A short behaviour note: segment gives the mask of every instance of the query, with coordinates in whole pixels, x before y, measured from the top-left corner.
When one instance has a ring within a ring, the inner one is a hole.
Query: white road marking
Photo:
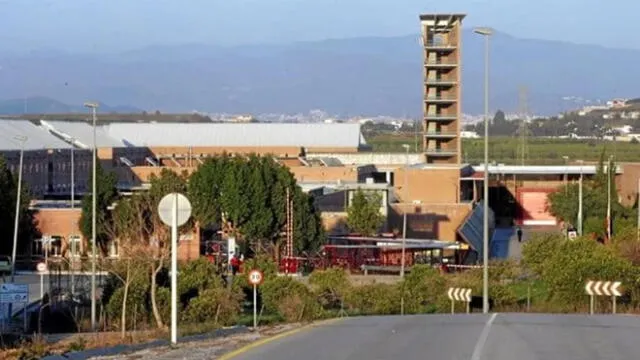
[[[487,340],[490,330],[490,328],[496,317],[499,313],[493,313],[485,325],[483,329],[477,342],[472,355],[471,360],[480,360],[481,358],[482,351]]]

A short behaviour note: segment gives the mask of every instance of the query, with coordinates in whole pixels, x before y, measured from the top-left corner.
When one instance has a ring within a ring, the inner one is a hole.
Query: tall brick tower
[[[420,14],[424,63],[423,88],[424,93],[423,116],[423,148],[426,163],[437,164],[459,165],[461,160],[461,141],[460,137],[462,109],[461,104],[461,39],[462,35],[461,26],[465,14]]]

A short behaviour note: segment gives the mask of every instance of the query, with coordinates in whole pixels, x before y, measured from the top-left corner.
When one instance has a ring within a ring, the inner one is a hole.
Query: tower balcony
[[[424,120],[429,121],[453,121],[458,119],[458,115],[453,115],[433,114],[426,114],[424,118]]]
[[[431,96],[427,95],[425,98],[425,102],[430,103],[437,103],[448,104],[457,102],[457,97],[453,96],[445,96],[437,95]]]

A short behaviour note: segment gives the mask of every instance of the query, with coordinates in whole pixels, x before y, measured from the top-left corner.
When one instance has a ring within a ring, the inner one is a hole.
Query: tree
[[[166,195],[174,192],[183,193],[187,193],[186,174],[179,175],[169,169],[163,168],[159,176],[151,175],[150,182],[151,188],[144,198],[144,205],[146,214],[146,221],[149,237],[149,241],[147,249],[147,260],[149,261],[150,289],[150,300],[153,314],[158,328],[164,327],[164,323],[158,306],[157,295],[157,281],[158,275],[163,268],[170,253],[170,230],[160,219],[157,209],[162,198]],[[195,223],[191,220],[179,228],[180,232],[193,229]]]
[[[108,232],[112,239],[117,239],[120,256],[119,261],[107,263],[107,270],[122,282],[123,288],[122,302],[120,314],[121,316],[121,335],[123,339],[126,335],[127,313],[127,304],[129,300],[129,289],[133,279],[133,274],[138,272],[144,262],[144,257],[148,236],[148,225],[146,202],[143,195],[137,195],[133,197],[122,199],[118,202],[113,212],[112,220]],[[141,259],[139,255],[143,255]]]
[[[112,218],[112,214],[109,208],[114,203],[117,198],[117,179],[115,174],[111,172],[105,172],[99,160],[96,167],[96,230],[96,244],[105,254],[109,237],[109,229],[111,225]],[[80,220],[80,229],[84,239],[92,239],[92,213],[93,191],[82,198],[82,210]],[[93,174],[89,176],[88,189],[92,189]]]
[[[244,253],[271,251],[278,258],[286,223],[287,191],[293,203],[294,213],[294,240],[296,250],[301,252],[315,249],[324,237],[319,216],[309,196],[303,193],[296,184],[295,179],[288,169],[274,161],[272,157],[253,155],[246,157],[231,157],[224,155],[209,159],[191,175],[188,186],[189,196],[192,200],[194,217],[202,226],[220,228],[226,236],[235,236]]]
[[[384,217],[380,212],[381,197],[378,193],[366,192],[359,188],[354,194],[348,210],[347,224],[351,231],[358,233],[364,236],[371,236],[377,233],[383,224],[384,222]]]
[[[14,230],[16,200],[17,188],[17,177],[11,173],[4,158],[0,155],[0,189],[2,189],[2,196],[0,196],[0,236],[5,240],[0,242],[0,254],[11,254],[13,245],[12,241]],[[21,194],[20,214],[19,218],[18,237],[18,252],[21,253],[28,249],[31,240],[37,233],[32,213],[29,209],[31,198],[29,191],[25,184],[23,183]]]
[[[604,236],[607,206],[607,184],[610,184],[612,217],[616,231],[629,222],[628,219],[635,218],[637,210],[625,207],[618,202],[617,190],[614,180],[616,165],[612,160],[610,166],[606,165],[607,158],[605,152],[603,151],[593,180],[583,181],[583,233],[593,233]],[[548,195],[548,206],[551,213],[558,218],[572,224],[576,224],[579,210],[578,204],[579,198],[579,184],[570,184],[560,186],[557,191]],[[610,176],[611,182],[606,178]]]

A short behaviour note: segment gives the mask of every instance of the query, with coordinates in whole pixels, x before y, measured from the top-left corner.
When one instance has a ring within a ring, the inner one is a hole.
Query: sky
[[[397,36],[419,32],[418,14],[437,12],[466,12],[465,26],[488,26],[517,37],[556,40],[624,48],[640,48],[640,37],[633,36],[640,31],[637,15],[640,11],[640,1],[633,0],[347,0],[0,0],[0,50],[45,50],[55,49],[77,52],[112,52],[157,45],[201,43],[227,45],[266,43],[281,43],[364,36]]]

